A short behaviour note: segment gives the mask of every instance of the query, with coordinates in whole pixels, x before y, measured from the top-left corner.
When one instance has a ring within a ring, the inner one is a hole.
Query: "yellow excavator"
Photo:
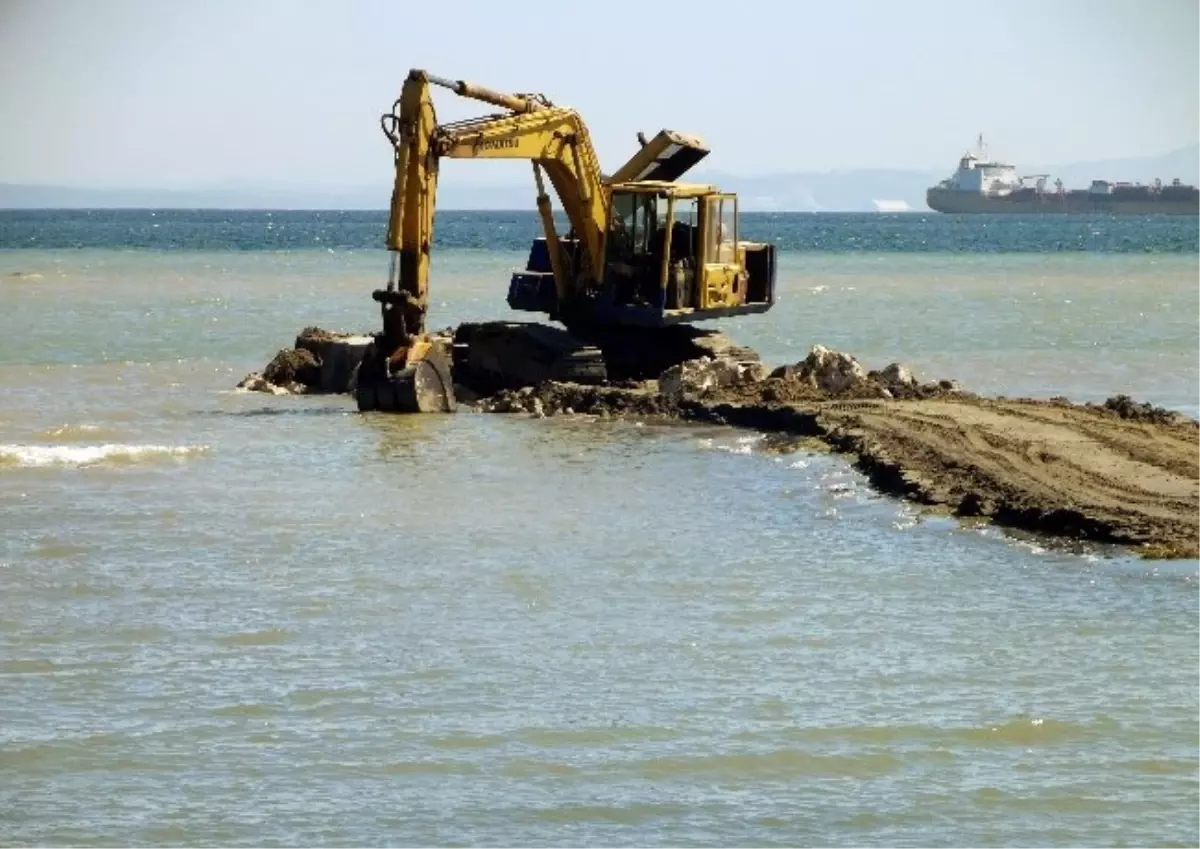
[[[710,185],[678,182],[678,178],[709,153],[696,137],[663,129],[650,141],[639,132],[640,149],[612,175],[603,174],[583,118],[573,109],[555,105],[540,94],[506,94],[412,69],[391,112],[381,116],[381,125],[394,150],[395,177],[386,240],[391,259],[387,285],[372,294],[381,307],[383,327],[363,356],[354,389],[360,411],[449,412],[455,409],[451,356],[426,329],[439,159],[522,159],[531,161],[544,236],[534,239],[526,268],[512,275],[507,299],[511,309],[542,313],[581,337],[633,327],[642,341],[658,329],[695,321],[767,311],[774,303],[776,261],[773,244],[740,239],[737,196]],[[502,108],[502,113],[439,125],[431,98],[431,85]],[[560,236],[546,188],[547,179],[558,196],[570,228]]]

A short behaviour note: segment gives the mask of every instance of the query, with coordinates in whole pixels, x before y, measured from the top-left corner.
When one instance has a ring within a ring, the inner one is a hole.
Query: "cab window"
[[[708,262],[729,264],[735,262],[736,256],[737,224],[737,197],[715,197],[709,199],[707,211],[706,256]]]
[[[674,224],[671,236],[671,261],[676,262],[695,257],[697,253],[699,204],[696,198],[676,198],[674,204]],[[660,215],[660,226],[665,228],[667,215],[667,200],[663,199],[659,201]]]
[[[609,239],[608,256],[610,261],[629,261],[650,251],[651,238],[656,227],[656,219],[655,198],[651,195],[643,195],[635,193],[621,193],[613,195]]]

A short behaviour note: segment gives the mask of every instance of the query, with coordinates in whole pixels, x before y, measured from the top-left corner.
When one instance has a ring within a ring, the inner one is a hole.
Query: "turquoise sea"
[[[1196,845],[1200,840],[1200,637],[1196,561],[1141,562],[1106,548],[1067,546],[933,517],[872,491],[844,459],[817,453],[771,454],[756,433],[704,426],[473,414],[413,418],[358,414],[348,397],[273,397],[232,390],[307,325],[372,331],[379,317],[370,293],[387,275],[382,212],[95,210],[0,212],[0,845],[1103,845]],[[1005,218],[908,215],[746,214],[741,234],[780,245],[779,304],[768,314],[715,323],[774,364],[800,360],[815,343],[851,352],[870,368],[896,360],[987,394],[1101,400],[1119,392],[1200,416],[1200,235],[1195,218]],[[503,295],[539,227],[532,213],[443,212],[437,218],[431,324],[512,316]]]

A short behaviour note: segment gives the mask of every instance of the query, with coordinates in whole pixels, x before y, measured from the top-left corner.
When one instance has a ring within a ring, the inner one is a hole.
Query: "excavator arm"
[[[598,159],[583,121],[574,110],[557,107],[539,95],[507,95],[462,81],[450,81],[416,69],[410,71],[391,113],[381,116],[381,126],[394,147],[394,181],[386,239],[391,258],[387,287],[372,293],[382,310],[383,328],[360,367],[360,380],[391,388],[402,386],[397,395],[379,406],[418,410],[453,408],[453,392],[448,366],[426,336],[431,247],[433,243],[439,159],[529,159],[538,188],[538,204],[554,264],[555,284],[561,297],[582,280],[598,280],[602,274],[606,197]],[[503,107],[507,112],[439,126],[431,95],[431,84],[448,88],[460,95]],[[564,267],[542,174],[549,178],[582,245],[582,264],[570,270]]]
[[[531,162],[538,187],[538,205],[549,242],[558,244],[542,174],[549,179],[583,248],[583,265],[577,270],[586,279],[597,280],[602,276],[606,199],[598,158],[581,117],[572,109],[557,107],[540,97],[502,94],[464,82],[447,81],[415,69],[409,75],[392,113],[382,116],[381,123],[395,150],[395,176],[386,241],[392,257],[387,288],[374,296],[383,305],[385,338],[396,346],[392,359],[405,354],[404,348],[424,334],[440,159],[523,159]],[[431,84],[443,85],[461,95],[507,108],[509,112],[439,126],[431,97]],[[562,296],[576,283],[555,248],[555,282]]]

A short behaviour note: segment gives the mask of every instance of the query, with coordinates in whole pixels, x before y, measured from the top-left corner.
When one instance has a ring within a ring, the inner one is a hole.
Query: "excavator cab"
[[[654,327],[766,311],[774,304],[776,255],[773,244],[739,240],[738,197],[709,185],[650,180],[613,183],[608,203],[602,280],[591,289],[574,293],[568,303],[559,303],[545,239],[536,239],[526,268],[513,275],[508,301],[511,308],[539,312],[577,322]],[[573,265],[578,251],[577,239],[559,239],[568,266]]]
[[[692,306],[698,270],[704,264],[700,251],[704,246],[699,227],[698,198],[676,196],[656,191],[650,186],[643,190],[617,189],[613,191],[609,209],[603,280],[604,299],[610,307],[679,309]]]

